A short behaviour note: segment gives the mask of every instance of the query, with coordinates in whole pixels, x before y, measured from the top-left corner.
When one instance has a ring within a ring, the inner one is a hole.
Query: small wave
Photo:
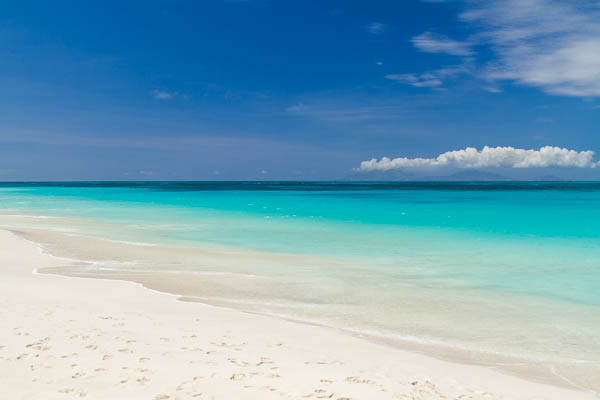
[[[138,246],[151,247],[156,246],[156,244],[144,242],[127,241],[123,240],[119,240],[102,238],[101,240],[107,241],[110,242],[124,244]]]

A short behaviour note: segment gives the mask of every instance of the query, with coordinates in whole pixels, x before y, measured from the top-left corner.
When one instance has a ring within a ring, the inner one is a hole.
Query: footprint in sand
[[[165,400],[170,399],[170,396],[169,396],[165,394],[160,394],[156,396],[155,395],[154,400]]]
[[[248,366],[248,363],[244,361],[240,361],[236,359],[229,358],[228,361],[229,361],[234,364],[240,366],[244,367]]]
[[[106,354],[108,355],[104,355],[102,359],[103,360],[105,361],[111,359],[112,357],[112,355]]]
[[[414,387],[411,394],[415,393],[421,396],[434,396],[432,395],[440,396],[442,393],[437,389],[436,385],[427,380],[423,382],[414,381],[410,383]]]
[[[45,338],[39,340],[33,343],[26,345],[27,348],[31,348],[44,351],[49,349],[51,347],[44,346],[44,342],[45,343],[51,340],[50,339],[49,337],[45,337]]]
[[[185,386],[189,384],[190,383],[192,383],[189,381],[185,381],[181,383],[176,387],[175,391],[176,390],[177,391],[181,391],[185,389]]]
[[[210,343],[212,344],[221,347],[232,348],[236,348],[235,350],[239,350],[237,348],[238,348],[247,344],[248,343],[243,342],[239,344],[232,344],[224,342],[218,342],[220,343],[212,342]]]
[[[354,377],[348,377],[344,380],[347,382],[361,384],[373,384],[376,383],[368,379],[364,379],[360,377],[356,376]]]
[[[53,367],[43,364],[33,364],[31,365],[30,366],[30,370],[33,371],[37,370],[41,368],[51,368]]]
[[[271,361],[268,357],[261,357],[260,360],[262,360],[255,365],[258,366],[259,366],[267,364],[272,364],[275,362]]]
[[[126,348],[121,349],[117,350],[122,353],[133,353],[133,350]]]
[[[230,378],[230,380],[236,381],[243,380],[245,377],[246,379],[246,374],[233,374]]]

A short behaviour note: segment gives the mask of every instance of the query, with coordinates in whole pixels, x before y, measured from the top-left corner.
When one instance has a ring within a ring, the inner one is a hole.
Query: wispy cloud
[[[417,87],[439,88],[444,83],[444,79],[457,76],[457,75],[469,73],[472,68],[468,59],[464,64],[454,65],[418,74],[408,73],[410,74],[388,74],[384,78]]]
[[[422,33],[424,34],[413,37],[411,41],[415,47],[422,51],[430,53],[444,53],[457,56],[470,56],[476,53],[471,48],[471,44],[451,39],[445,36],[439,35],[429,32]]]
[[[491,80],[512,80],[524,85],[539,87],[551,94],[583,97],[600,96],[600,4],[596,1],[574,1],[570,2],[551,0],[505,0],[491,2],[483,6],[472,8],[459,16],[464,21],[485,26],[480,35],[482,41],[490,44],[498,59],[486,69],[486,77]]]
[[[486,86],[482,87],[482,89],[490,93],[502,93],[503,91],[502,89],[496,86],[490,85],[492,86]]]
[[[561,167],[594,168],[600,166],[600,162],[593,161],[594,152],[589,150],[580,152],[564,148],[549,146],[542,147],[538,150],[530,149],[522,149],[510,147],[490,147],[486,146],[481,150],[470,147],[461,150],[449,151],[441,154],[434,158],[411,158],[403,157],[392,159],[384,157],[379,160],[374,158],[370,160],[361,162],[360,167],[356,170],[363,171],[383,171],[404,168],[438,168],[443,167],[466,168],[478,168],[501,167],[517,168],[550,167],[556,166]]]
[[[408,84],[415,87],[437,87],[443,84],[442,80],[438,78],[435,74],[429,73],[424,73],[419,75],[413,74],[389,74],[385,76],[386,79],[393,80],[402,83]]]
[[[290,114],[298,116],[307,117],[326,122],[339,124],[347,122],[352,123],[364,121],[386,120],[392,118],[396,118],[403,114],[407,108],[406,104],[384,104],[362,105],[353,105],[324,102],[326,103],[319,102],[309,104],[299,103],[289,107],[284,110]]]
[[[475,29],[476,33],[460,42],[428,31],[413,38],[412,42],[418,50],[436,53],[445,53],[458,56],[474,56],[474,47],[485,46],[492,50],[492,60],[486,60],[477,76],[490,83],[501,81],[512,81],[522,85],[537,87],[550,94],[580,97],[600,97],[600,3],[596,0],[561,1],[557,0],[498,0],[482,1],[464,0],[465,10],[458,18]]]
[[[383,33],[387,30],[387,25],[383,23],[379,22],[371,22],[366,25],[365,28],[368,33],[372,35],[379,35]]]
[[[153,90],[151,94],[154,99],[161,100],[168,100],[174,98],[176,94],[175,92],[169,92],[161,90]]]
[[[545,123],[553,123],[554,121],[555,120],[551,117],[545,116],[540,116],[536,118],[536,122]]]

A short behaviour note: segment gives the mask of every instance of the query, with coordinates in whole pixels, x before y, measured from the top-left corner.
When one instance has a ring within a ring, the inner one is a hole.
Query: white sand
[[[596,399],[592,394],[534,383],[488,368],[450,363],[415,353],[398,350],[334,332],[327,329],[193,303],[179,302],[173,296],[152,292],[134,283],[31,274],[33,269],[63,264],[61,260],[41,253],[36,245],[5,231],[0,231],[0,399],[134,399],[260,399],[283,398],[379,399]]]

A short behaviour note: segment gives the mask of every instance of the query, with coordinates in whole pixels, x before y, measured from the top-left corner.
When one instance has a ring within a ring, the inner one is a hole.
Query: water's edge
[[[523,360],[495,355],[487,361],[476,361],[468,357],[461,349],[452,348],[448,345],[428,344],[416,341],[391,339],[367,333],[340,328],[313,321],[298,319],[281,314],[251,311],[236,307],[204,301],[200,298],[184,295],[166,290],[162,287],[146,280],[141,280],[126,274],[108,277],[84,272],[80,274],[58,270],[53,268],[41,268],[32,270],[33,274],[49,275],[71,279],[93,279],[118,281],[135,283],[152,292],[168,295],[179,301],[197,303],[205,306],[225,309],[282,320],[290,322],[318,327],[392,348],[421,354],[441,360],[456,363],[479,366],[483,368],[489,368],[533,382],[551,385],[590,393],[600,397],[600,393],[588,388],[580,386],[563,376],[550,369],[545,373],[529,369],[524,370],[518,367],[522,364]],[[24,232],[11,229],[6,229],[15,235],[36,245],[41,252],[55,258],[66,261],[69,266],[77,268],[76,263],[88,263],[88,260],[77,260],[66,258],[53,254],[44,248],[43,244],[32,239]],[[160,272],[155,272],[153,282],[160,282],[163,276]]]

